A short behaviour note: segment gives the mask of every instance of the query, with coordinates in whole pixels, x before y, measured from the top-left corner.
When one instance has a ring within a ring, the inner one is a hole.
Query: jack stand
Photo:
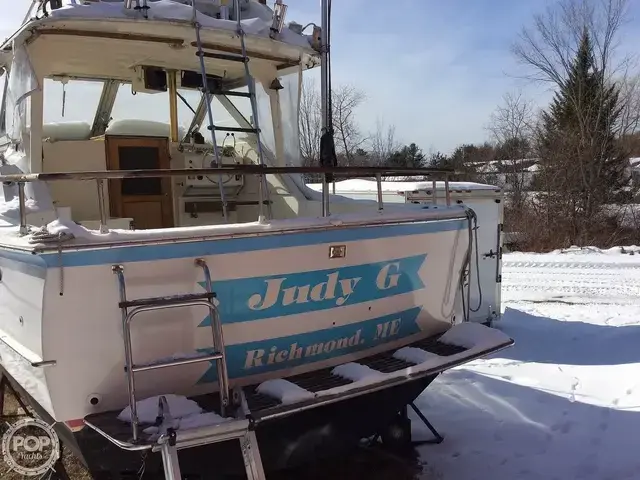
[[[20,406],[24,412],[24,415],[29,415],[30,413],[27,407],[20,396],[15,390],[7,378],[4,374],[0,373],[0,418],[13,418],[23,416],[18,414],[12,415],[5,415],[4,410],[4,402],[6,393],[11,393]]]
[[[435,428],[413,402],[409,404],[413,410],[420,419],[427,427],[430,431],[433,434],[434,438],[429,440],[415,441],[412,442],[414,446],[425,444],[441,444],[444,438]],[[406,406],[405,411],[406,413]]]
[[[411,438],[411,422],[408,416],[408,409],[405,405],[400,411],[393,422],[387,427],[385,431],[374,436],[368,445],[371,446],[381,439],[383,445],[393,450],[401,450],[426,444],[439,444],[445,439],[435,428],[415,405],[414,403],[410,403],[409,405],[427,427],[433,435],[433,439],[414,441]]]
[[[61,454],[59,459],[54,465],[52,469],[53,471],[50,473],[49,480],[71,480],[71,479],[66,470],[63,463],[62,458],[62,454],[64,445],[60,441],[60,450]]]

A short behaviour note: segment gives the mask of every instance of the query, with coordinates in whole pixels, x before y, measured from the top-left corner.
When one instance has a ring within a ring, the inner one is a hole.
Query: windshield
[[[169,133],[170,113],[169,92],[150,93],[132,92],[130,84],[123,84],[119,88],[111,115],[111,121],[108,130],[127,128],[156,128],[164,135]],[[183,89],[178,89],[177,112],[180,141],[187,134],[199,105],[203,94],[197,90]],[[211,104],[213,118],[215,126],[237,128],[246,126],[240,124],[227,110],[217,98],[213,97]],[[251,109],[249,99],[242,97],[228,97],[233,106],[249,121]],[[206,110],[203,119],[197,131],[202,135],[207,143],[211,143],[211,135],[207,127],[209,122]],[[227,132],[216,131],[216,140],[219,145],[228,140]],[[247,134],[235,132],[234,137],[238,139],[242,138]],[[246,87],[234,91],[247,92]]]
[[[93,123],[102,92],[103,82],[99,81],[89,81],[60,78],[45,78],[44,84],[43,124],[79,122],[85,123],[90,127]]]

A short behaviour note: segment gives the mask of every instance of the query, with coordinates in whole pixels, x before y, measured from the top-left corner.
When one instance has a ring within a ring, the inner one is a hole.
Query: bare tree
[[[617,56],[618,38],[627,16],[628,0],[558,0],[543,13],[534,17],[533,27],[524,29],[514,49],[517,59],[528,68],[527,78],[553,85],[562,99],[561,105],[556,98],[545,120],[546,126],[539,137],[540,168],[545,172],[540,176],[541,186],[545,193],[546,231],[563,232],[565,242],[589,242],[595,234],[607,229],[607,204],[612,202],[624,181],[620,172],[625,160],[619,140],[624,131],[635,128],[632,102],[636,88],[630,75],[633,58]],[[577,62],[584,67],[579,77],[573,76]],[[560,131],[559,120],[564,125]],[[589,71],[584,71],[588,63]]]
[[[561,87],[567,79],[585,29],[590,36],[594,45],[595,55],[594,62],[597,69],[605,74],[604,79],[610,82],[615,76],[623,75],[631,61],[629,56],[622,58],[613,65],[617,43],[617,36],[627,15],[628,0],[560,0],[547,8],[545,13],[535,15],[532,28],[524,28],[518,41],[513,48],[516,58],[524,65],[530,68],[530,72],[524,76],[535,81],[548,82]]]
[[[321,101],[319,92],[313,79],[305,78],[302,85],[300,107],[300,127],[300,141],[301,153],[306,165],[317,165],[319,161],[319,155],[321,131]]]
[[[336,149],[345,156],[346,160],[350,163],[354,161],[356,150],[362,147],[366,143],[366,138],[361,133],[358,125],[356,121],[356,110],[366,98],[365,94],[352,86],[342,86],[333,90],[332,95],[333,124],[335,132]]]
[[[388,161],[392,154],[400,148],[400,144],[395,137],[395,126],[393,125],[386,126],[381,118],[376,121],[376,130],[370,135],[369,142],[370,157],[372,165],[383,165]]]
[[[510,195],[510,206],[517,210],[521,210],[524,200],[524,192],[530,183],[531,175],[528,169],[534,163],[530,157],[532,152],[534,126],[535,122],[535,108],[532,102],[526,100],[522,93],[508,93],[503,96],[503,101],[490,116],[490,121],[487,128],[496,144],[497,159],[500,163],[500,169],[505,177],[502,187],[508,188]]]
[[[640,75],[627,75],[621,83],[620,94],[621,111],[620,120],[617,130],[621,136],[630,135],[636,133],[640,128]]]
[[[341,86],[332,90],[332,98],[333,122],[336,149],[347,162],[352,163],[356,162],[356,153],[365,143],[367,139],[361,133],[356,120],[356,111],[365,99],[364,93],[351,86]],[[305,78],[302,85],[300,109],[300,136],[301,152],[305,161],[309,165],[317,165],[320,157],[320,140],[322,133],[322,119],[321,96],[314,79]]]

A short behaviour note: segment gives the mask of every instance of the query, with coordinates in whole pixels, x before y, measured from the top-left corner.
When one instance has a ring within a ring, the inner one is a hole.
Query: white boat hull
[[[221,314],[231,386],[244,385],[348,362],[447,330],[452,324],[457,287],[468,249],[467,219],[451,220],[315,231],[137,246],[80,249],[38,254],[3,254],[3,262],[11,262],[15,269],[7,268],[0,292],[5,342],[0,353],[4,367],[54,419],[72,424],[91,413],[121,408],[128,404],[123,334],[118,285],[112,265],[124,265],[128,299],[203,292],[202,271],[194,266],[194,258],[204,258],[209,266]],[[207,310],[201,306],[141,313],[131,324],[134,363],[148,362],[174,355],[193,354],[213,346]],[[136,374],[137,398],[170,392],[191,395],[217,390],[215,367],[203,363]],[[7,345],[32,357],[56,362],[46,369],[28,367]],[[346,246],[345,257],[329,259],[330,246]],[[10,322],[11,317],[23,316],[23,322]]]

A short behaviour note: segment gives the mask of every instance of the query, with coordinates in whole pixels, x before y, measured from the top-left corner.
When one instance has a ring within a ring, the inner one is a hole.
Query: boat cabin
[[[4,69],[1,132],[2,174],[119,170],[216,168],[217,164],[210,124],[213,119],[218,162],[224,165],[260,164],[254,125],[259,125],[264,161],[269,166],[291,166],[299,163],[298,108],[303,70],[319,65],[318,28],[308,35],[295,23],[273,32],[271,8],[255,0],[239,2],[245,30],[248,64],[255,88],[257,118],[253,114],[247,80],[233,9],[226,20],[205,1],[198,11],[200,54],[192,17],[192,6],[177,1],[164,0],[148,3],[147,16],[121,1],[71,2],[33,2],[48,12],[42,20],[31,20],[0,48],[0,65]],[[151,229],[250,222],[258,218],[261,179],[255,175],[189,175],[167,178],[124,178],[100,182],[105,201],[109,228]],[[27,183],[28,224],[44,225],[57,218],[71,220],[92,229],[100,225],[99,193],[95,181],[49,181],[46,189]],[[301,175],[266,175],[265,208],[271,218],[285,219],[313,213],[300,211],[300,207],[320,211],[318,194],[306,188]],[[213,118],[209,120],[200,61],[204,65]],[[228,209],[226,221],[222,209],[223,197]],[[5,202],[12,197],[5,186]],[[155,20],[163,20],[161,32]]]

